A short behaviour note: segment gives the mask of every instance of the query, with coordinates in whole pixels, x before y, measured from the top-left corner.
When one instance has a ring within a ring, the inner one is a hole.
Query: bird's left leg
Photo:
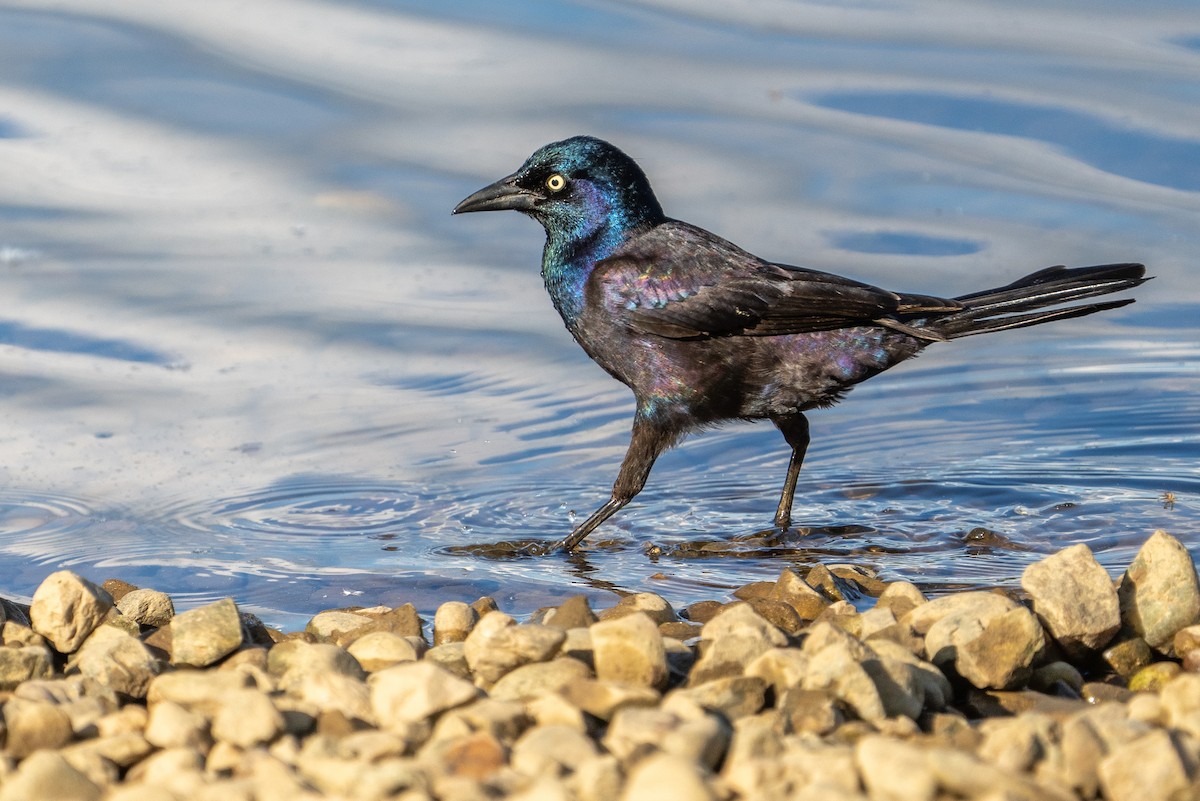
[[[800,471],[810,439],[809,432],[809,424],[806,417],[801,412],[787,417],[773,418],[772,421],[792,448],[792,452],[781,496],[774,519],[775,526],[781,529],[787,529],[791,523],[791,509]]]
[[[551,547],[551,551],[570,551],[597,527],[636,496],[643,488],[653,465],[658,456],[677,439],[677,435],[667,428],[653,422],[640,414],[635,415],[630,444],[613,487],[611,498],[565,538]]]

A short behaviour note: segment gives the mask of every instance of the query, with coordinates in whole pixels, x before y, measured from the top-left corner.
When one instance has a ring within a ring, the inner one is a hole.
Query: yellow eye
[[[552,192],[558,192],[564,188],[566,182],[564,176],[556,173],[549,176],[546,182],[547,188]]]

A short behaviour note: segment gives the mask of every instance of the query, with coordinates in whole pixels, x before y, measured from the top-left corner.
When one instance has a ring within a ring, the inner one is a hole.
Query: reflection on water
[[[1025,563],[1065,545],[1087,541],[1114,573],[1157,526],[1200,545],[1200,291],[1195,277],[1200,207],[1200,56],[1171,3],[979,4],[951,16],[938,4],[737,6],[658,0],[627,4],[406,2],[206,4],[166,7],[67,0],[51,10],[0,1],[0,474],[0,592],[26,596],[58,566],[169,590],[183,607],[228,595],[282,626],[334,605],[412,602],[428,613],[439,601],[492,595],[517,614],[582,591],[604,604],[617,592],[651,589],[684,603],[818,561],[852,563],[928,587],[1014,585]],[[510,171],[540,143],[584,131],[609,138],[642,161],[669,213],[702,224],[769,258],[842,272],[895,289],[955,295],[1005,283],[1046,264],[1145,260],[1159,278],[1137,290],[1138,304],[1102,316],[941,346],[854,391],[840,407],[816,413],[792,531],[768,531],[788,453],[770,426],[734,426],[697,436],[660,460],[645,491],[570,557],[530,558],[518,546],[556,540],[606,498],[626,443],[632,400],[573,344],[549,304],[536,271],[542,231],[517,215],[452,220],[448,211],[461,196]]]

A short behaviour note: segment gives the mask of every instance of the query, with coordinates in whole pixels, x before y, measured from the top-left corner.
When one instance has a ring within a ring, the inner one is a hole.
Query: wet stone
[[[116,607],[122,614],[142,626],[157,628],[167,625],[175,613],[173,602],[169,596],[165,593],[150,589],[134,589],[123,594],[116,602]]]
[[[1151,664],[1137,671],[1129,680],[1128,689],[1133,692],[1157,692],[1172,679],[1181,673],[1182,669],[1179,663],[1164,661]]]
[[[684,608],[683,613],[683,617],[692,622],[702,625],[706,623],[719,613],[726,605],[720,602],[713,600],[705,600],[691,604]]]
[[[47,639],[58,652],[66,654],[74,652],[87,637],[103,620],[113,605],[112,597],[106,591],[71,571],[58,571],[47,577],[35,591],[30,608],[30,618],[33,630]]]
[[[1115,642],[1111,644],[1102,652],[1101,657],[1104,663],[1120,676],[1128,678],[1144,667],[1150,664],[1153,655],[1149,645],[1141,637],[1130,632],[1118,636]]]
[[[829,599],[807,583],[791,569],[785,568],[775,583],[775,587],[770,597],[790,605],[802,620],[815,620],[830,603]]]
[[[786,634],[793,636],[798,635],[804,625],[804,621],[792,606],[782,601],[769,598],[752,598],[747,603],[763,618]]]
[[[592,610],[586,596],[577,595],[569,598],[552,611],[546,618],[545,623],[556,628],[567,630],[575,628],[587,628],[599,620]]]
[[[170,626],[172,638],[171,660],[174,665],[200,667],[211,665],[239,648],[243,641],[243,634],[237,606],[230,597],[216,602],[178,614],[171,619]]]

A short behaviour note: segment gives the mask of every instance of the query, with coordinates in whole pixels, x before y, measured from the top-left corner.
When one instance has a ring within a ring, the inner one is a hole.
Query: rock
[[[484,616],[474,628],[464,643],[464,654],[478,685],[482,687],[489,687],[505,674],[520,665],[548,660],[556,654],[567,635],[561,630],[548,626],[532,624],[516,625],[512,618],[500,612],[493,612]]]
[[[938,784],[935,776],[926,764],[922,749],[910,743],[876,735],[869,735],[859,740],[855,747],[855,761],[865,786],[872,799],[879,801],[932,801],[937,797]]]
[[[1118,748],[1100,762],[1098,772],[1105,799],[1109,801],[1168,801],[1177,792],[1188,786],[1190,779],[1188,769],[1171,734],[1163,730],[1155,730]]]
[[[670,753],[695,763],[699,763],[712,767],[719,762],[729,742],[729,730],[716,717],[704,715],[688,720],[664,708],[640,707],[626,707],[615,714],[603,738],[604,748],[625,764],[632,764],[654,752]]]
[[[190,748],[200,751],[207,751],[211,745],[206,718],[201,715],[194,713],[171,701],[162,701],[151,706],[145,726],[144,736],[149,743],[161,749],[176,748]]]
[[[704,600],[689,605],[683,609],[682,617],[691,622],[702,625],[706,623],[722,610],[728,605],[718,601],[712,600]]]
[[[577,628],[586,628],[596,623],[598,619],[592,610],[586,596],[577,595],[569,598],[552,611],[546,618],[545,624],[565,630]]]
[[[658,692],[650,688],[633,686],[615,682],[586,679],[580,679],[567,684],[561,691],[565,698],[578,708],[602,720],[609,720],[619,710],[628,706],[654,706],[659,702],[661,697]]]
[[[0,801],[32,801],[40,799],[59,801],[96,801],[102,796],[101,788],[72,766],[60,754],[50,751],[39,751],[24,759],[16,773],[5,781],[0,790]]]
[[[70,664],[84,676],[93,679],[119,693],[140,699],[145,697],[150,683],[161,670],[161,664],[140,640],[113,626],[103,624],[92,633],[73,656]]]
[[[336,674],[360,681],[365,680],[366,674],[359,662],[345,648],[329,643],[310,643],[299,640],[291,640],[277,645],[269,650],[267,658],[268,672],[279,679],[280,689],[286,690],[303,676],[313,674]]]
[[[356,634],[367,630],[374,622],[372,618],[352,612],[341,610],[332,610],[319,613],[309,620],[305,628],[305,632],[311,635],[318,642],[344,644],[352,642]]]
[[[808,669],[809,656],[797,648],[772,648],[764,652],[747,665],[744,672],[745,676],[758,676],[769,684],[777,696],[781,696],[785,691],[801,683]]]
[[[457,676],[468,680],[472,679],[470,667],[466,660],[464,642],[449,642],[435,646],[424,654],[423,661],[435,664]]]
[[[236,604],[230,597],[175,615],[169,623],[172,639],[171,662],[178,666],[204,667],[212,664],[236,650],[242,645],[243,635],[240,618]]]
[[[876,600],[876,608],[889,609],[898,620],[902,618],[914,609],[926,603],[927,599],[924,595],[914,584],[904,581],[890,582],[885,586]]]
[[[32,645],[21,647],[0,647],[0,691],[9,691],[14,689],[21,683],[29,679],[48,678],[54,674],[53,656],[47,647]]]
[[[266,744],[275,739],[284,730],[284,720],[267,695],[256,689],[246,689],[231,694],[224,700],[212,723],[211,733],[215,741],[222,742],[244,749]]]
[[[648,592],[641,592],[628,595],[621,598],[615,606],[601,612],[598,616],[600,620],[608,620],[639,612],[645,613],[655,624],[678,621],[679,617],[669,602],[657,594]]]
[[[430,742],[460,738],[475,732],[483,731],[489,734],[504,746],[510,745],[527,730],[532,721],[523,704],[485,697],[444,712],[438,719],[429,738]]]
[[[620,796],[620,801],[661,801],[667,797],[675,801],[715,801],[716,797],[704,779],[704,775],[693,762],[664,752],[648,757],[634,766]]]
[[[479,692],[472,684],[435,665],[423,661],[401,664],[373,674],[368,681],[372,708],[380,725],[386,728],[393,728],[430,719],[447,710],[466,704],[478,697]]]
[[[978,731],[984,736],[976,751],[978,756],[1010,773],[1023,773],[1033,771],[1035,764],[1051,751],[1058,739],[1057,722],[1048,715],[1036,712],[1028,712],[1012,717],[989,718],[981,722]]]
[[[7,728],[6,752],[21,759],[41,749],[56,749],[72,740],[74,733],[69,716],[56,704],[26,700],[21,698],[11,698],[3,704],[3,718]]]
[[[587,760],[580,764],[573,775],[567,779],[568,785],[574,793],[575,801],[611,801],[617,798],[621,788],[623,779],[619,763],[613,755],[606,754]]]
[[[507,761],[506,749],[494,736],[485,731],[478,731],[452,740],[435,742],[422,751],[421,760],[427,771],[446,776],[469,779],[477,783],[487,780],[504,767]],[[446,793],[438,793],[444,798]]]
[[[1150,664],[1153,657],[1150,647],[1144,639],[1130,631],[1122,631],[1117,637],[1115,641],[1104,650],[1101,655],[1102,660],[1115,672],[1120,676],[1127,679],[1146,666]]]
[[[764,619],[789,636],[795,636],[803,629],[805,622],[789,603],[771,598],[752,598],[747,601],[748,605]]]
[[[1067,662],[1055,661],[1042,666],[1036,669],[1031,676],[1030,687],[1037,691],[1050,693],[1054,692],[1056,687],[1067,687],[1076,694],[1081,692],[1084,681],[1082,675],[1077,668]]]
[[[602,680],[619,682],[661,690],[667,685],[668,673],[663,638],[654,621],[645,613],[637,612],[620,617],[609,618],[590,627],[596,676]]]
[[[4,620],[0,633],[0,641],[5,646],[13,647],[38,646],[49,648],[49,643],[45,638],[35,632],[28,626],[12,620]]]
[[[372,673],[400,663],[417,661],[420,657],[418,650],[409,639],[392,632],[382,631],[372,631],[352,641],[346,649],[366,672]]]
[[[367,628],[358,630],[355,636],[360,636],[371,631],[388,631],[403,637],[414,637],[423,638],[424,622],[411,602],[395,608],[381,607],[353,610],[353,613],[370,618],[372,622]],[[338,639],[338,644],[347,645],[347,641],[344,637]]]
[[[479,613],[472,607],[463,602],[451,601],[442,604],[436,609],[433,625],[435,646],[448,643],[461,642],[465,640],[479,619]]]
[[[537,726],[545,726],[558,725],[568,726],[582,732],[588,732],[588,723],[582,710],[577,707],[561,694],[555,692],[540,695],[524,702],[525,710]]]
[[[1191,625],[1183,628],[1177,631],[1173,639],[1173,646],[1176,654],[1181,655],[1194,651],[1200,650],[1200,625]]]
[[[291,698],[309,705],[322,713],[339,713],[354,726],[356,720],[368,724],[375,722],[375,716],[371,705],[369,688],[364,682],[347,675],[336,673],[306,672],[295,676],[289,674],[287,693]]]
[[[1002,689],[1019,685],[1030,677],[1032,664],[1044,649],[1044,635],[1040,624],[1028,610],[1005,597],[990,593],[969,593],[946,597],[961,599],[957,608],[947,604],[953,611],[934,617],[945,598],[939,598],[913,610],[907,618],[918,632],[932,618],[926,632],[926,650],[932,662],[940,666],[952,664],[960,675],[976,687]]]
[[[696,686],[709,680],[742,674],[746,666],[767,650],[787,645],[788,639],[784,633],[764,619],[744,601],[725,607],[703,626],[700,655],[692,669],[688,682],[689,686]]]
[[[789,568],[784,568],[776,582],[770,597],[776,600],[786,603],[793,608],[799,618],[803,620],[815,620],[830,603],[830,600],[808,584]]]
[[[116,602],[117,609],[125,616],[133,620],[142,626],[157,628],[167,625],[175,613],[173,602],[167,594],[151,589],[136,589],[123,594]]]
[[[59,653],[72,654],[102,621],[113,605],[112,597],[104,590],[71,571],[54,572],[44,580],[35,591],[30,608],[30,618],[33,630],[47,639]]]
[[[1182,670],[1180,665],[1173,662],[1164,661],[1151,664],[1140,670],[1129,679],[1128,690],[1135,692],[1157,692],[1172,679],[1180,674]]]
[[[540,727],[528,730],[513,745],[510,761],[513,769],[528,776],[534,777],[548,775],[556,778],[575,771],[580,765],[598,755],[598,751],[592,739],[576,729],[560,725]]]
[[[693,701],[704,709],[720,713],[729,720],[733,721],[739,718],[759,712],[765,704],[765,696],[768,685],[764,679],[754,676],[734,676],[710,681],[700,685],[673,691],[672,695],[681,695]]]
[[[860,661],[866,650],[859,652],[842,642],[834,642],[822,647],[814,646],[809,654],[808,666],[801,687],[808,690],[826,690],[850,707],[862,720],[875,721],[888,716],[874,679],[867,672]],[[807,652],[809,646],[806,640],[805,647]]]
[[[531,663],[517,668],[504,676],[492,687],[489,693],[490,697],[499,700],[512,700],[517,701],[531,699],[549,693],[556,693],[575,680],[592,678],[592,671],[585,663],[570,657],[559,657],[548,662]]]
[[[1197,622],[1200,617],[1200,585],[1193,562],[1185,547],[1175,538],[1161,530],[1155,532],[1141,548],[1121,580],[1118,589],[1122,621],[1128,625],[1152,647],[1158,649],[1169,649],[1176,632]]]
[[[842,707],[832,693],[826,690],[807,690],[796,686],[782,693],[776,703],[776,708],[784,723],[784,733],[808,733],[821,736],[834,732],[846,719]]]
[[[1087,545],[1082,543],[1065,549],[1028,566],[1023,572],[1022,586],[1030,596],[1033,610],[1047,630],[1070,657],[1080,660],[1106,645],[1121,626],[1120,607],[1116,591],[1108,574],[1096,561]]]
[[[160,674],[152,680],[147,692],[147,704],[151,706],[162,701],[170,701],[205,717],[211,717],[216,714],[224,698],[232,692],[255,686],[252,676],[241,672],[203,671],[182,670]]]
[[[745,601],[749,601],[755,598],[769,598],[776,588],[776,583],[769,581],[757,581],[741,586],[732,593],[733,597]]]

